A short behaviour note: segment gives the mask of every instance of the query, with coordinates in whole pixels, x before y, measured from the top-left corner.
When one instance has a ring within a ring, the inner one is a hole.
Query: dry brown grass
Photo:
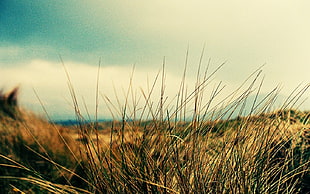
[[[192,92],[187,92],[185,86],[185,73],[180,85],[180,90],[176,98],[176,107],[170,107],[164,100],[164,82],[161,86],[161,93],[158,102],[151,102],[152,88],[148,93],[141,91],[146,103],[139,107],[134,98],[130,106],[129,96],[133,96],[130,84],[124,105],[119,102],[119,109],[114,112],[120,113],[121,119],[105,123],[87,123],[81,114],[73,87],[69,84],[78,124],[70,129],[52,124],[18,108],[15,103],[3,103],[0,131],[0,142],[7,142],[1,145],[1,165],[6,176],[1,176],[17,182],[3,181],[1,186],[6,186],[10,184],[19,189],[30,192],[73,193],[304,193],[310,191],[310,184],[306,181],[310,178],[309,169],[310,154],[309,139],[309,112],[302,112],[292,109],[290,103],[282,107],[277,111],[270,111],[278,91],[276,87],[262,102],[256,102],[262,81],[257,88],[255,85],[260,72],[256,75],[245,91],[238,96],[239,88],[230,95],[237,99],[229,101],[228,106],[222,105],[217,109],[209,109],[210,105],[221,90],[220,83],[212,90],[210,100],[203,104],[203,93],[214,72],[209,76],[198,74],[196,85]],[[256,92],[250,115],[240,116],[249,96]],[[310,85],[306,85],[288,100],[294,105]],[[115,108],[104,96],[111,111]],[[8,100],[11,95],[7,94],[0,99]],[[239,111],[239,116],[235,118],[230,115]],[[11,116],[7,108],[14,111],[15,116]],[[186,114],[190,114],[190,119],[186,118]],[[165,76],[163,72],[162,83]],[[261,107],[255,106],[260,103]]]
[[[17,171],[13,169],[5,169],[1,170],[2,177],[3,176],[7,175],[20,177],[28,171],[31,171],[27,173],[34,175],[38,173],[43,177],[49,177],[53,180],[65,179],[69,180],[72,176],[69,171],[64,170],[51,163],[52,160],[64,166],[73,168],[76,162],[74,156],[71,152],[77,155],[78,151],[78,147],[75,146],[75,143],[71,136],[69,129],[51,124],[47,121],[36,116],[32,113],[22,109],[18,105],[17,96],[18,90],[17,88],[7,93],[2,93],[0,96],[0,152],[3,157],[1,157],[1,163],[6,164],[13,165],[11,161],[7,161],[4,156],[9,158],[19,163],[21,165],[27,165],[27,170],[21,168]],[[0,181],[0,187],[4,189],[9,187],[9,180],[5,181]],[[6,192],[5,190],[1,190],[1,192]]]

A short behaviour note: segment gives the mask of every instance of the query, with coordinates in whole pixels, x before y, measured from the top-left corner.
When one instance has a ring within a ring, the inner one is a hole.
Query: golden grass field
[[[144,108],[150,112],[150,119],[131,120],[126,118],[124,113],[123,119],[100,123],[92,122],[86,122],[78,113],[79,123],[71,126],[63,126],[54,124],[18,106],[18,88],[6,93],[2,92],[0,98],[0,193],[310,193],[310,176],[309,172],[310,152],[310,112],[284,108],[269,112],[268,104],[258,113],[232,118],[226,118],[219,116],[209,119],[198,111],[194,111],[192,119],[188,120],[177,119],[171,115],[164,118],[162,107],[154,110],[147,104]],[[214,112],[215,116],[228,114],[224,108],[224,113]],[[194,104],[194,110],[198,110],[198,103]]]

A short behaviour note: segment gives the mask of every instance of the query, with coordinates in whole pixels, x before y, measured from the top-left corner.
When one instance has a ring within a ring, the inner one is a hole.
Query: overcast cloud
[[[305,0],[294,1],[284,0],[272,0],[248,1],[244,0],[230,1],[214,1],[202,0],[184,1],[180,0],[148,1],[133,0],[129,1],[113,0],[68,1],[52,0],[1,0],[0,5],[0,87],[8,88],[14,85],[21,84],[23,104],[37,111],[41,107],[33,96],[32,88],[36,89],[48,105],[55,118],[70,114],[70,110],[63,108],[62,103],[68,104],[64,99],[69,98],[64,71],[60,62],[59,54],[70,68],[71,75],[78,75],[82,82],[78,82],[75,86],[90,104],[94,102],[95,76],[98,63],[100,57],[102,62],[103,79],[102,88],[108,94],[113,94],[113,88],[104,84],[113,82],[120,87],[128,82],[132,65],[136,66],[137,87],[145,82],[147,75],[155,75],[161,67],[163,57],[166,56],[166,71],[171,78],[166,82],[173,88],[181,77],[185,59],[186,50],[189,44],[189,69],[188,80],[194,81],[194,77],[203,45],[206,45],[204,67],[210,57],[214,68],[226,60],[226,64],[215,77],[216,81],[221,80],[232,88],[237,86],[251,73],[264,63],[265,87],[262,92],[266,92],[278,84],[283,85],[282,95],[288,95],[299,83],[310,84],[310,36],[310,3]],[[303,109],[310,109],[309,101],[304,104]],[[305,96],[310,96],[308,91]],[[103,110],[103,115],[108,114]]]

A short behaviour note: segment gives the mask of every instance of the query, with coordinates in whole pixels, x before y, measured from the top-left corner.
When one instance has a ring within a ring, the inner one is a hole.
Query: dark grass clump
[[[19,88],[17,87],[15,88],[9,92],[5,93],[1,90],[0,93],[0,117],[3,116],[8,116],[12,118],[12,119],[16,119],[17,118],[18,106],[18,101],[17,99]]]

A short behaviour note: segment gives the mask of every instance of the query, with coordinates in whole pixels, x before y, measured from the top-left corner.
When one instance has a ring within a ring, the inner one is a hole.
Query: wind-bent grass
[[[202,56],[201,54],[195,86],[192,90],[186,87],[187,58],[185,65],[183,77],[180,83],[178,93],[170,102],[165,94],[165,59],[163,63],[163,68],[156,77],[153,83],[149,85],[147,91],[141,89],[141,99],[135,94],[131,75],[128,89],[124,92],[125,100],[123,104],[117,98],[117,105],[113,104],[108,96],[100,94],[115,119],[101,130],[102,123],[98,123],[97,116],[95,123],[88,123],[81,114],[77,98],[67,70],[65,70],[68,77],[69,87],[78,121],[77,130],[80,142],[70,142],[67,137],[58,139],[57,145],[63,145],[60,150],[68,150],[64,153],[70,153],[70,162],[67,166],[54,159],[52,155],[55,143],[46,145],[39,139],[45,137],[34,132],[30,133],[35,145],[40,145],[36,150],[24,140],[27,150],[35,156],[49,162],[53,173],[62,173],[63,181],[42,176],[40,171],[16,161],[24,162],[21,158],[9,157],[10,152],[15,153],[13,149],[1,155],[2,166],[15,169],[22,169],[26,171],[17,176],[11,176],[8,171],[2,178],[14,179],[18,182],[26,182],[37,187],[28,189],[33,192],[39,189],[52,193],[302,193],[310,191],[310,185],[307,181],[309,174],[310,112],[302,112],[293,109],[298,101],[308,88],[309,84],[293,91],[291,95],[279,110],[272,110],[279,91],[276,87],[262,99],[258,98],[263,84],[263,79],[259,81],[261,74],[261,67],[248,77],[243,84],[220,102],[217,99],[225,86],[218,82],[212,90],[207,90],[216,72],[220,69],[222,65],[214,71],[209,73],[209,62],[206,69],[202,74]],[[33,125],[38,128],[50,125],[42,124],[25,119],[24,126]],[[99,70],[98,72],[96,99],[96,115],[98,114],[99,94]],[[159,83],[160,90],[158,101],[154,101],[155,90]],[[17,185],[10,183],[16,189],[25,188],[25,185]],[[36,131],[31,127],[24,127],[30,131]],[[68,134],[56,132],[58,136]],[[250,100],[253,95],[255,100]]]

